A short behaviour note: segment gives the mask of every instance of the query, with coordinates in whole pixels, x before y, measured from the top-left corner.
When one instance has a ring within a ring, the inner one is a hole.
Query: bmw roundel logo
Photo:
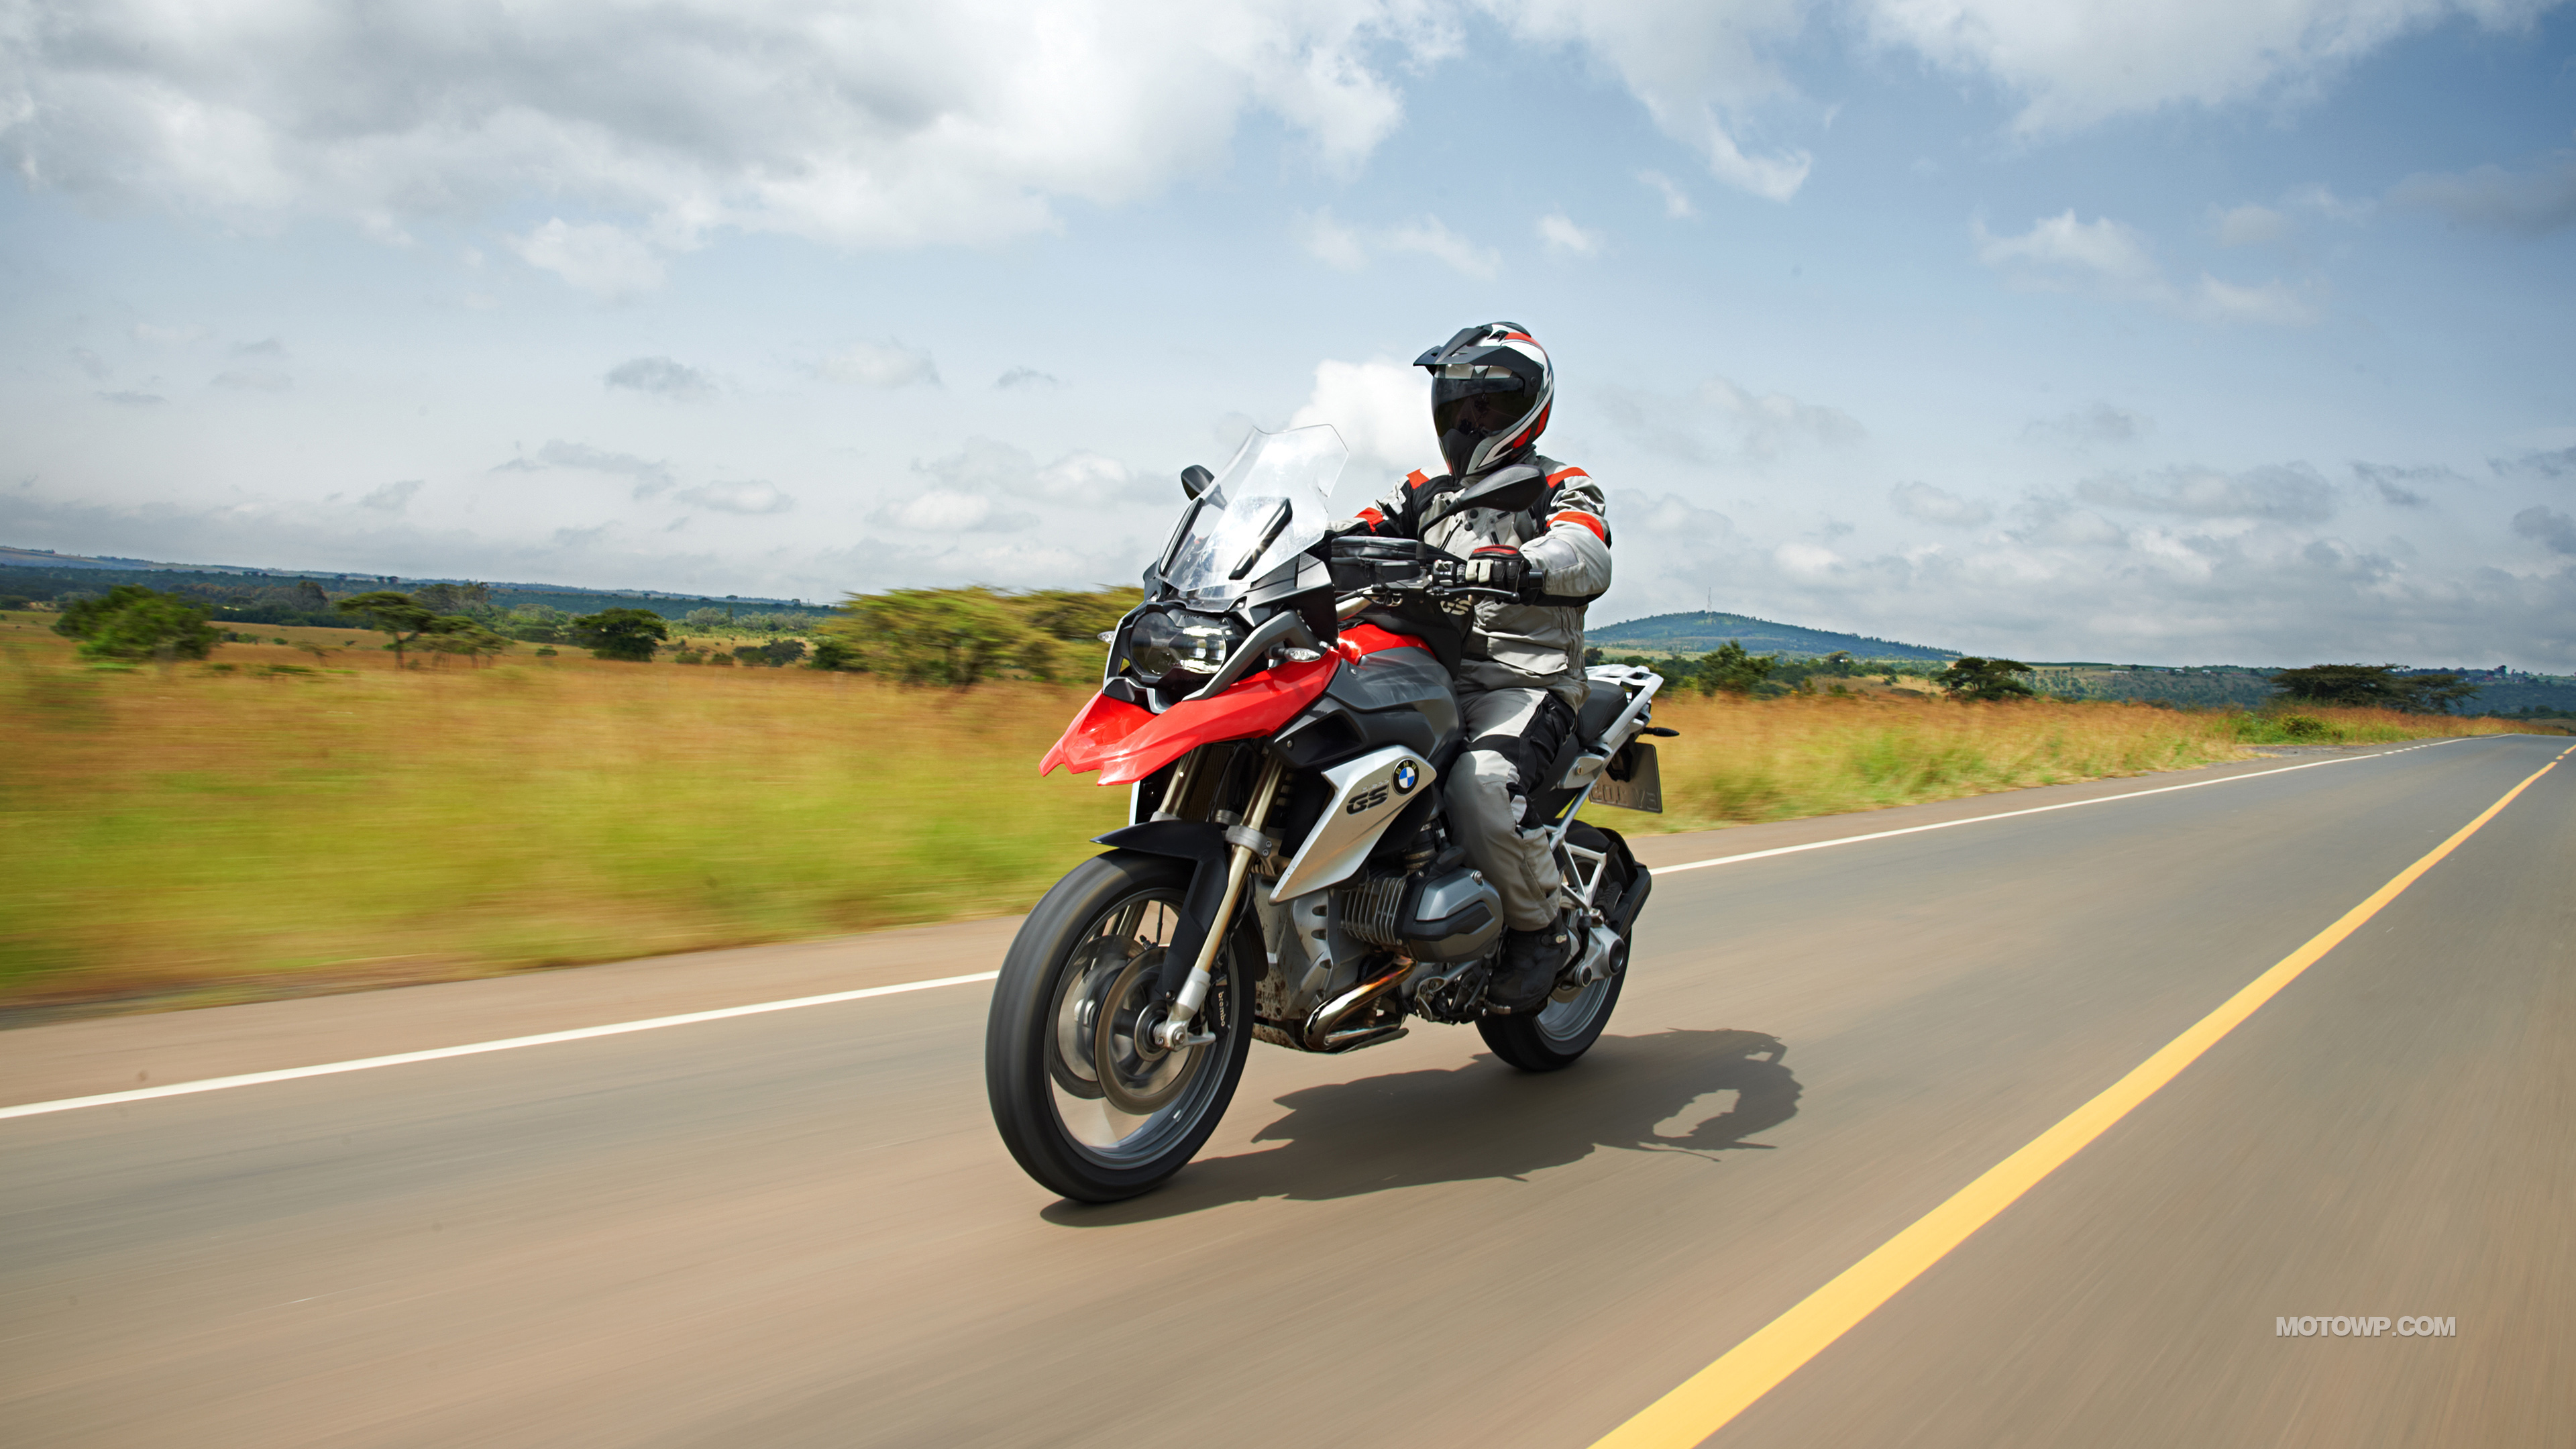
[[[1419,775],[1416,766],[1410,761],[1404,761],[1397,766],[1392,780],[1395,791],[1400,795],[1409,793],[1418,783]]]

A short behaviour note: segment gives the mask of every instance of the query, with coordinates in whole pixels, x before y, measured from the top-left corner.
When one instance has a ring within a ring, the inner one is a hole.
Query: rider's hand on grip
[[[1529,564],[1514,547],[1489,546],[1476,549],[1466,562],[1462,572],[1464,582],[1471,586],[1495,589],[1519,596],[1529,571]]]

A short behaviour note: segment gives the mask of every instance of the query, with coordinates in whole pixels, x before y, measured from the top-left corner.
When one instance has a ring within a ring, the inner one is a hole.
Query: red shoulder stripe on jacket
[[[1356,519],[1374,529],[1386,522],[1383,513],[1374,506],[1363,508],[1355,515]]]
[[[1409,473],[1404,480],[1411,489],[1418,490],[1427,484],[1430,480],[1425,473],[1418,469]]]
[[[1574,477],[1589,478],[1588,473],[1578,467],[1567,467],[1547,476],[1546,481],[1551,484],[1557,484],[1568,478]]]
[[[1552,515],[1548,521],[1551,527],[1560,523],[1573,522],[1591,530],[1606,543],[1607,539],[1606,526],[1600,519],[1588,513],[1569,509]]]

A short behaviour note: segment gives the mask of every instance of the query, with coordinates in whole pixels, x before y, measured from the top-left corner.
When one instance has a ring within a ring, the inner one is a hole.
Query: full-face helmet
[[[1461,478],[1485,471],[1532,447],[1546,426],[1552,399],[1552,368],[1545,352],[1520,324],[1500,321],[1462,329],[1444,344],[1422,354],[1415,364],[1431,372],[1433,421],[1445,463],[1452,474]]]

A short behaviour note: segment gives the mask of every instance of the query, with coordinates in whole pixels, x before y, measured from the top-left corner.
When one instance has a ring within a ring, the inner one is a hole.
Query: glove
[[[1536,602],[1543,591],[1546,570],[1528,561],[1515,547],[1490,546],[1477,549],[1468,559],[1462,572],[1464,582],[1474,586],[1497,589],[1513,594],[1523,602]]]

